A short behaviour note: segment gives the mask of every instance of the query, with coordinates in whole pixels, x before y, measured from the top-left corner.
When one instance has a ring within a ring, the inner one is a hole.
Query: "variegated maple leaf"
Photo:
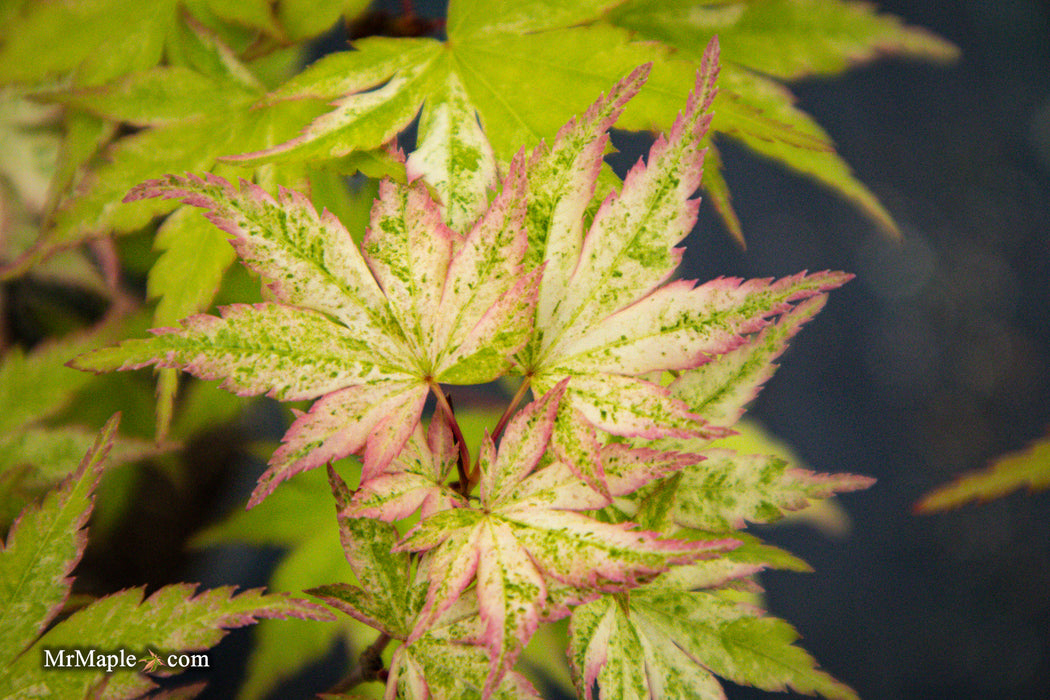
[[[442,224],[439,208],[420,181],[405,187],[385,180],[372,211],[369,230],[359,251],[341,222],[326,211],[319,216],[303,195],[283,189],[276,200],[259,187],[243,181],[239,190],[218,176],[170,176],[137,186],[127,199],[150,197],[178,198],[209,210],[208,217],[229,235],[244,264],[269,279],[275,302],[225,307],[220,317],[200,315],[187,318],[179,329],[158,329],[153,338],[129,341],[79,357],[73,366],[96,371],[154,366],[180,368],[206,379],[222,378],[224,387],[242,394],[264,393],[282,400],[321,399],[293,423],[248,504],[257,504],[284,478],[363,449],[365,481],[381,473],[415,431],[428,390],[440,391],[437,383],[473,384],[491,381],[506,371],[509,355],[520,349],[530,335],[540,267],[523,274],[522,262],[527,242],[523,224],[526,182],[521,159],[512,164],[498,196],[464,236]]]
[[[546,264],[539,290],[533,338],[515,357],[537,393],[546,392],[567,377],[571,378],[554,432],[553,447],[560,458],[608,500],[611,496],[600,457],[598,430],[620,436],[650,439],[666,437],[713,437],[723,433],[706,426],[703,419],[668,389],[645,378],[652,372],[689,370],[744,344],[747,338],[798,302],[843,284],[850,276],[839,273],[804,274],[776,281],[717,279],[699,286],[689,281],[667,282],[680,262],[682,250],[676,247],[693,227],[699,199],[690,199],[700,184],[704,150],[700,145],[709,123],[718,65],[718,43],[710,42],[693,93],[667,138],[659,135],[646,160],[631,168],[620,192],[607,196],[584,233],[585,212],[593,196],[610,127],[646,79],[647,67],[636,70],[582,116],[561,130],[550,148],[541,143],[529,160],[528,265]]]
[[[346,558],[358,580],[358,585],[340,582],[311,589],[307,592],[402,644],[394,651],[388,673],[386,699],[403,698],[407,700],[441,700],[480,699],[488,683],[490,667],[476,595],[461,596],[421,635],[407,641],[423,606],[427,588],[426,565],[403,551],[396,551],[397,531],[392,525],[372,518],[352,516],[351,492],[337,473],[329,465],[329,479],[337,506],[340,536]],[[539,695],[521,675],[511,671],[492,683],[487,693],[498,700],[539,699]],[[424,451],[434,441],[421,443]]]
[[[594,700],[593,686],[599,685],[599,700],[648,700],[658,698],[697,698],[705,700],[722,700],[726,696],[715,675],[772,691],[794,690],[835,700],[858,700],[855,692],[815,666],[815,660],[793,643],[799,635],[783,620],[761,616],[760,611],[732,602],[711,591],[691,591],[646,587],[619,601],[610,595],[577,608],[573,613],[569,656],[579,699]]]
[[[352,517],[374,518],[390,522],[408,517],[418,509],[424,518],[446,508],[467,506],[467,500],[446,482],[461,455],[444,411],[436,411],[425,434],[421,423],[417,425],[413,434],[384,472],[362,483],[343,512]]]
[[[491,659],[485,698],[512,665],[542,619],[557,619],[569,613],[566,605],[592,599],[601,592],[629,589],[676,564],[687,563],[737,545],[734,540],[684,541],[660,539],[653,533],[637,530],[633,524],[605,524],[579,512],[600,508],[606,500],[580,480],[564,463],[556,460],[542,467],[568,380],[564,380],[522,410],[509,423],[498,452],[491,438],[486,438],[480,452],[480,501],[477,507],[441,510],[414,527],[397,546],[402,551],[427,552],[429,591],[408,641],[418,640],[475,580],[484,640]],[[609,444],[603,452],[608,487],[615,496],[631,492],[652,480],[676,471],[693,458]]]

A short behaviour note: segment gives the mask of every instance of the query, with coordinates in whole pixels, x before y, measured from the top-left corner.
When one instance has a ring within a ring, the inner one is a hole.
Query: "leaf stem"
[[[526,375],[524,379],[508,406],[499,420],[492,434],[493,441],[498,440],[503,431],[517,407],[521,403],[530,387],[531,381],[531,375]]]
[[[455,418],[454,412],[448,398],[436,382],[430,381],[431,392],[435,395],[438,405],[444,413],[457,443],[459,447],[460,456],[459,457],[458,470],[461,494],[465,497],[469,494],[471,486],[467,471],[471,462],[469,450],[458,423]]]
[[[326,694],[336,695],[345,693],[360,683],[385,680],[386,671],[382,659],[382,653],[392,638],[383,631],[374,642],[361,653],[357,666],[354,671],[329,689]]]
[[[519,404],[521,403],[530,387],[531,381],[531,375],[526,375],[511,401],[500,418],[490,438],[495,442],[499,438]],[[479,462],[472,467],[468,481],[469,485],[468,492],[477,482],[480,478],[480,455]]]

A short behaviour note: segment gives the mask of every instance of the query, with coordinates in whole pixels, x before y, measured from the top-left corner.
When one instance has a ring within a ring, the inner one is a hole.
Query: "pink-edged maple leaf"
[[[713,40],[706,51],[694,92],[667,137],[659,134],[646,160],[631,168],[620,191],[606,197],[585,232],[584,214],[594,192],[609,128],[646,79],[647,68],[638,69],[559,133],[551,147],[541,144],[532,155],[529,167],[530,200],[526,217],[532,260],[547,265],[539,288],[534,335],[517,356],[521,371],[529,377],[537,393],[546,392],[567,377],[571,379],[553,437],[554,452],[604,497],[611,498],[600,456],[601,432],[636,438],[715,436],[725,433],[709,425],[669,389],[645,378],[651,372],[691,370],[744,344],[748,336],[762,330],[776,315],[791,311],[792,305],[840,285],[850,277],[840,273],[801,275],[776,281],[719,279],[698,286],[690,281],[667,282],[680,262],[682,250],[676,247],[693,228],[699,199],[690,199],[700,185],[704,150],[700,144],[708,128],[718,69],[718,43]]]
[[[291,426],[248,504],[255,505],[282,479],[352,453],[363,452],[365,480],[381,474],[416,430],[426,395],[437,383],[470,384],[488,382],[506,372],[510,357],[530,336],[541,266],[525,273],[522,264],[527,242],[524,225],[526,182],[521,157],[511,165],[499,194],[464,236],[443,224],[440,210],[422,183],[382,182],[362,249],[358,250],[344,226],[328,211],[318,214],[303,195],[283,189],[276,200],[259,187],[243,181],[238,189],[217,176],[169,176],[137,186],[127,198],[170,197],[209,209],[207,216],[229,235],[244,264],[267,278],[275,301],[252,306],[236,305],[222,309],[221,316],[199,315],[184,320],[180,329],[157,329],[153,338],[132,340],[76,358],[73,366],[96,371],[154,366],[180,368],[205,379],[222,379],[224,387],[242,394],[266,393],[282,400],[320,399]]]
[[[446,508],[467,506],[467,500],[447,483],[448,476],[455,469],[460,453],[444,412],[436,411],[425,434],[421,423],[416,426],[415,431],[384,472],[362,483],[342,512],[349,517],[378,519],[391,522],[405,518],[419,509],[424,518]]]
[[[595,598],[600,592],[630,589],[674,565],[691,562],[735,546],[735,540],[685,541],[662,539],[629,523],[606,524],[580,512],[602,507],[606,500],[578,478],[564,462],[556,461],[543,465],[568,380],[564,380],[519,412],[510,422],[498,450],[490,437],[485,439],[480,452],[480,504],[475,508],[457,508],[439,511],[410,530],[398,546],[402,551],[427,552],[429,586],[427,597],[408,642],[418,639],[474,583],[484,630],[483,642],[490,652],[490,673],[484,696],[489,696],[541,621],[567,615],[567,604]],[[629,492],[647,482],[678,470],[691,458],[610,445],[604,457],[610,465],[608,484],[614,496]]]

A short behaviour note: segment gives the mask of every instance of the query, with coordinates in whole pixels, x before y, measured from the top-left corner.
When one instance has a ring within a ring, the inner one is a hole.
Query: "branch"
[[[391,641],[391,637],[385,633],[381,633],[374,642],[361,653],[358,664],[352,673],[330,688],[326,694],[334,695],[343,694],[358,685],[365,682],[384,681],[387,673],[382,660],[382,654],[387,644]]]

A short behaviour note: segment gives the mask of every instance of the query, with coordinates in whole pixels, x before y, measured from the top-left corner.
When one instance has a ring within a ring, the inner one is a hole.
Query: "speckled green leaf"
[[[682,252],[674,248],[690,231],[695,220],[697,201],[690,200],[700,183],[703,153],[700,143],[710,120],[707,111],[713,98],[718,66],[717,45],[713,45],[686,110],[666,138],[659,136],[645,163],[638,163],[630,171],[619,194],[603,203],[584,239],[577,264],[563,291],[563,300],[548,323],[544,323],[543,354],[555,354],[598,320],[637,301],[667,279],[678,265]]]
[[[646,439],[718,435],[689,404],[666,388],[646,379],[659,372],[691,370],[744,345],[774,317],[790,311],[793,304],[843,284],[850,276],[839,273],[802,274],[777,281],[718,279],[699,286],[685,280],[664,284],[677,265],[682,252],[674,246],[690,231],[696,216],[696,201],[688,199],[699,185],[702,155],[700,143],[706,132],[717,64],[717,45],[713,42],[687,108],[667,138],[659,137],[647,161],[633,167],[621,192],[604,200],[581,244],[578,229],[558,221],[558,206],[573,207],[571,199],[563,198],[547,208],[532,208],[528,222],[534,240],[554,255],[542,287],[534,339],[517,358],[538,392],[548,391],[558,382],[570,377],[562,420],[555,444],[579,475],[605,494],[600,462],[579,441],[594,427],[617,435]],[[644,73],[627,78],[578,121],[566,127],[550,152],[575,165],[564,173],[550,172],[548,178],[565,183],[559,187],[541,181],[536,188],[554,192],[566,186],[584,194],[574,205],[577,217],[592,193],[598,166],[580,135],[606,128],[609,118],[633,92]],[[547,152],[541,147],[534,157],[542,164]],[[593,163],[583,176],[580,163]],[[570,265],[563,255],[578,256]],[[603,144],[601,135],[590,137]]]
[[[379,287],[390,301],[390,307],[401,329],[405,330],[411,354],[422,359],[430,354],[435,344],[434,330],[437,314],[457,235],[442,223],[437,207],[421,183],[414,183],[406,188],[385,180],[372,210],[371,222],[362,247]],[[424,372],[433,372],[433,367],[421,367]]]
[[[442,292],[441,311],[434,320],[437,357],[436,371],[439,380],[451,383],[483,383],[505,372],[509,364],[508,357],[520,349],[532,333],[536,300],[543,267],[531,270],[522,267],[527,244],[524,216],[528,193],[523,160],[516,158],[503,182],[502,189],[485,212],[473,225],[461,243],[454,242],[455,251]]]
[[[345,583],[336,583],[314,588],[308,592],[370,626],[394,637],[404,639],[410,631],[408,624],[411,617],[410,585],[411,563],[408,554],[394,550],[398,537],[396,529],[388,523],[373,519],[346,515],[352,496],[346,485],[330,466],[328,472],[331,487],[335,497],[341,541],[346,558],[358,581],[357,586]]]
[[[244,394],[266,393],[285,400],[324,397],[293,424],[250,503],[257,503],[280,479],[364,449],[365,481],[382,474],[415,429],[429,386],[436,381],[481,383],[498,377],[530,334],[540,269],[522,274],[525,180],[519,165],[509,173],[502,191],[465,237],[444,226],[438,206],[421,184],[383,183],[360,252],[341,222],[327,211],[319,215],[304,195],[283,189],[276,200],[258,185],[243,182],[239,190],[218,176],[170,176],[141,184],[127,199],[174,198],[208,209],[207,218],[232,237],[233,246],[246,264],[271,280],[270,290],[281,303],[225,307],[222,318],[202,315],[185,319],[182,330],[161,329],[153,339],[133,340],[80,357],[76,367],[98,371],[154,366],[183,369],[204,378],[223,379],[225,387]]]
[[[669,387],[672,394],[686,403],[690,409],[714,425],[731,426],[742,416],[746,407],[777,368],[775,361],[785,349],[789,340],[796,334],[803,324],[812,319],[824,306],[827,297],[820,295],[806,300],[765,328],[748,342],[697,367],[682,373]]]
[[[454,470],[459,458],[459,452],[449,427],[442,413],[436,411],[425,434],[420,423],[385,472],[361,484],[342,512],[352,517],[374,518],[390,522],[408,517],[418,509],[424,519],[444,508],[466,505],[466,500],[446,483],[449,474]]]
[[[293,425],[251,502],[256,503],[279,479],[364,448],[366,479],[380,475],[413,432],[430,381],[487,382],[507,369],[507,357],[522,345],[530,333],[538,272],[519,274],[525,234],[521,227],[524,179],[519,170],[508,176],[508,184],[465,238],[442,226],[436,204],[422,186],[383,185],[361,253],[339,221],[326,212],[319,216],[302,195],[284,190],[276,201],[259,187],[245,183],[239,191],[220,178],[170,177],[141,185],[129,197],[174,197],[210,209],[209,218],[234,238],[234,246],[247,264],[273,280],[269,287],[281,301],[333,315],[339,324],[306,309],[266,304],[255,307],[229,307],[223,320],[205,316],[188,318],[186,330],[95,352],[77,365],[86,369],[132,368],[146,364],[180,367],[204,377],[225,379],[226,386],[247,393],[266,391],[282,398],[327,396]],[[170,344],[189,343],[182,352]]]
[[[407,166],[410,178],[420,177],[437,192],[444,211],[445,222],[455,231],[465,233],[487,206],[489,192],[497,186],[496,161],[490,145],[482,130],[459,76],[454,71],[446,71],[443,84],[435,83],[433,94],[425,102],[418,129],[420,136],[418,146],[408,159]]]
[[[355,383],[327,394],[312,405],[310,410],[297,418],[283,438],[283,443],[270,459],[270,468],[260,479],[248,506],[254,506],[269,494],[278,483],[302,471],[319,467],[329,462],[364,450],[363,479],[371,479],[383,472],[411,434],[421,415],[428,388],[416,378],[381,378]]]
[[[683,526],[713,532],[724,532],[742,528],[746,522],[763,523],[779,519],[788,511],[797,510],[807,505],[813,500],[826,498],[837,493],[867,488],[874,482],[871,478],[847,474],[827,475],[789,467],[784,460],[768,455],[742,455],[726,450],[712,449],[704,452],[705,460],[684,468],[671,515],[674,521]]]
[[[403,700],[480,700],[489,697],[499,700],[540,700],[540,696],[532,685],[520,674],[510,672],[503,676],[487,696],[484,691],[489,678],[488,654],[485,647],[426,636],[410,644],[399,647],[391,660],[386,697],[392,700],[399,698]]]
[[[561,128],[548,148],[544,142],[537,146],[530,157],[528,171],[529,193],[526,215],[528,242],[526,264],[530,267],[546,265],[537,303],[537,319],[541,328],[545,327],[559,306],[568,280],[578,262],[583,239],[585,214],[595,195],[596,181],[608,143],[608,132],[627,104],[641,88],[649,74],[650,66],[642,65],[615,85],[604,98],[597,100],[583,115],[574,118]],[[538,351],[542,335],[538,335],[521,354],[521,363],[528,366]]]
[[[224,379],[223,387],[244,395],[265,393],[285,400],[313,398],[359,381],[390,378],[397,371],[378,361],[371,349],[348,329],[318,313],[278,304],[224,306],[222,317],[199,315],[185,319],[182,329],[162,329],[152,338],[130,340],[80,356],[71,365],[77,368],[99,372],[121,369],[134,369],[150,365],[183,369],[205,379]]]
[[[709,117],[704,113],[712,97],[718,49],[713,47],[705,73],[697,79],[697,91],[668,140],[658,139],[647,165],[640,163],[631,171],[619,196],[606,198],[585,238],[581,239],[583,211],[592,194],[598,171],[599,147],[605,143],[605,131],[645,78],[645,71],[635,72],[616,86],[607,98],[600,99],[581,119],[564,128],[550,151],[540,147],[534,156],[542,164],[547,156],[573,165],[564,171],[552,168],[544,174],[555,183],[539,181],[538,188],[545,192],[547,204],[529,211],[530,235],[552,255],[552,278],[544,282],[543,303],[537,307],[537,332],[528,352],[520,358],[524,371],[532,374],[535,391],[546,392],[566,377],[573,377],[566,398],[574,414],[607,431],[625,435],[654,435],[662,431],[686,431],[700,427],[695,418],[661,388],[625,375],[632,369],[615,367],[612,373],[596,367],[576,366],[572,357],[573,342],[611,313],[644,297],[673,272],[681,255],[674,247],[693,225],[696,203],[688,200],[699,184],[702,154],[698,147]],[[600,486],[600,466],[582,467],[577,458],[569,458],[579,472]],[[619,332],[629,335],[633,329],[628,326]],[[572,445],[568,439],[559,439],[559,444]]]
[[[718,681],[704,668],[691,661],[686,654],[673,643],[659,643],[649,637],[643,622],[632,615],[625,614],[624,607],[628,599],[608,596],[580,607],[574,612],[571,624],[570,661],[579,696],[589,700],[594,697],[593,686],[597,682],[600,700],[626,699],[637,700],[657,700],[688,697],[700,700],[722,700],[725,696]]]
[[[571,626],[570,659],[580,698],[593,699],[593,685],[598,683],[600,699],[638,698],[643,700],[681,697],[720,699],[725,697],[715,674],[736,683],[774,691],[792,690],[839,700],[856,700],[856,693],[817,668],[813,658],[792,644],[799,636],[788,624],[778,619],[758,616],[757,612],[709,593],[645,589],[633,592],[628,599],[608,596],[576,609]]]
[[[383,295],[360,252],[339,220],[327,212],[319,215],[304,195],[285,189],[276,200],[258,186],[243,181],[239,189],[217,176],[209,175],[204,179],[190,175],[184,177],[170,176],[138,185],[127,197],[133,201],[157,197],[181,199],[187,203],[206,208],[209,220],[232,237],[235,250],[245,264],[271,280],[269,287],[279,300],[292,305],[307,307],[330,315],[355,332],[360,345],[366,343],[379,358],[396,358],[404,353],[398,340],[399,330],[391,317]]]

